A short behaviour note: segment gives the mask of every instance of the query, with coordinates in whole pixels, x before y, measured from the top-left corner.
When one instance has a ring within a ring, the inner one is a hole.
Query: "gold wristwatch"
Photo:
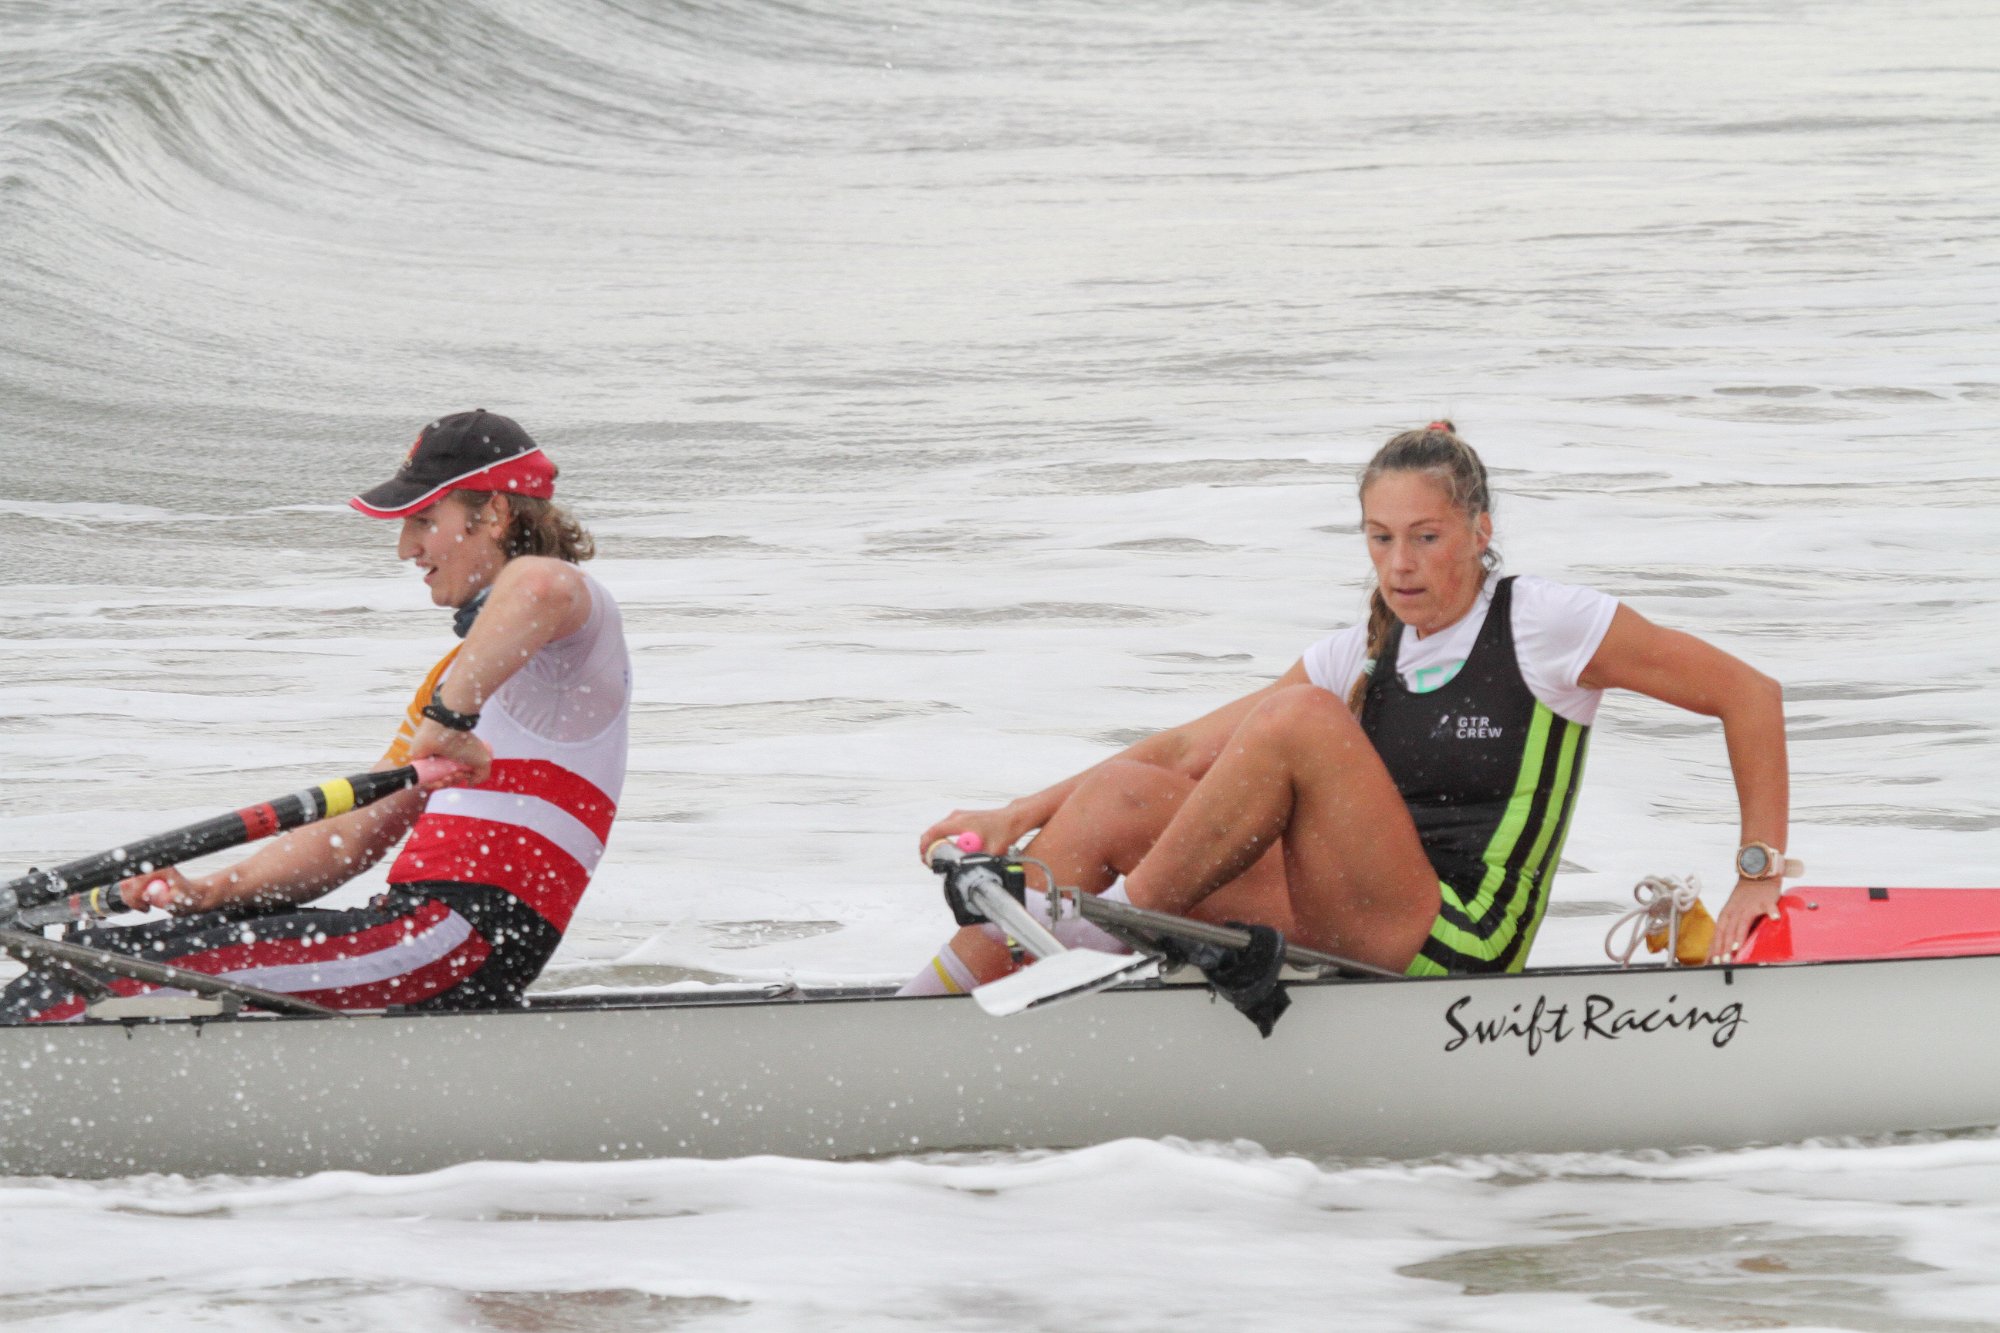
[[[1744,879],[1755,880],[1799,877],[1803,874],[1804,866],[1799,860],[1787,858],[1780,850],[1761,842],[1753,841],[1743,845],[1736,854],[1735,864],[1739,874]]]

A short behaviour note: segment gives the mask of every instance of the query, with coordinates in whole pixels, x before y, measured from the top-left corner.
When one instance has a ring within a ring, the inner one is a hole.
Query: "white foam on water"
[[[289,1181],[137,1179],[100,1184],[23,1182],[0,1189],[0,1228],[16,1261],[0,1279],[0,1302],[23,1313],[69,1314],[89,1328],[114,1311],[214,1326],[447,1327],[1199,1328],[1220,1320],[1288,1326],[1309,1310],[1332,1308],[1352,1327],[1793,1327],[1937,1329],[1978,1326],[2000,1290],[1966,1229],[1990,1217],[2000,1158],[1991,1137],[1809,1146],[1721,1154],[1517,1157],[1348,1165],[1269,1157],[1252,1146],[1127,1140],[1075,1152],[827,1164],[769,1158],[586,1165],[481,1163],[411,1178],[330,1174]],[[81,1231],[116,1249],[116,1266],[70,1240]],[[541,1312],[546,1324],[499,1322],[507,1309]]]

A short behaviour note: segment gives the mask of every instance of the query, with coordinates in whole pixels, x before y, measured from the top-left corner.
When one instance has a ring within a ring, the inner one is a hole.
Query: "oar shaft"
[[[974,879],[964,886],[966,896],[987,919],[1007,932],[1012,939],[1038,958],[1047,958],[1066,951],[1066,947],[1005,891],[996,874],[985,880]]]
[[[1242,948],[1251,941],[1248,930],[1207,923],[1105,899],[1099,896],[1062,890],[1064,898],[1073,898],[1078,913],[1085,919],[1099,925],[1118,926],[1165,935],[1193,943],[1213,944],[1227,948]],[[1297,967],[1314,967],[1388,979],[1403,979],[1402,973],[1289,943],[1285,945],[1285,961]]]
[[[1013,940],[1038,958],[1049,958],[1066,951],[1066,947],[1033,917],[1007,890],[1000,875],[986,863],[960,872],[954,886],[970,907],[986,920],[1004,929]],[[951,840],[940,840],[929,847],[926,858],[934,872],[946,874],[977,854]]]
[[[419,768],[435,761],[421,760],[405,767],[353,775],[75,860],[48,870],[34,870],[0,886],[0,922],[14,920],[20,912],[68,895],[80,894],[133,876],[234,847],[365,806],[426,779]]]
[[[0,928],[0,949],[19,957],[47,959],[96,972],[122,976],[160,986],[173,987],[201,995],[237,997],[275,1012],[326,1017],[348,1017],[346,1013],[312,1001],[169,965],[143,960],[12,929]]]

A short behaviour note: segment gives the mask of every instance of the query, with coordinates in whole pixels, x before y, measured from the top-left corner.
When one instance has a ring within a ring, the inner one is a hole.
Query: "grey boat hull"
[[[2000,1053],[1987,1038],[2000,1014],[2000,956],[1727,968],[1539,971],[1499,977],[1295,982],[1292,1007],[1268,1041],[1198,984],[1128,987],[998,1020],[966,998],[896,999],[872,990],[690,998],[642,995],[557,998],[518,1012],[108,1022],[0,1030],[0,1173],[96,1177],[145,1172],[291,1174],[333,1169],[411,1173],[476,1159],[571,1160],[770,1154],[839,1158],[996,1147],[1071,1147],[1131,1136],[1254,1141],[1273,1151],[1345,1157],[1727,1145],[2000,1123]]]

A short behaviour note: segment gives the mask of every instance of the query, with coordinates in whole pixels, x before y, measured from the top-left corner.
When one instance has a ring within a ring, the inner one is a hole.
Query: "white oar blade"
[[[1124,955],[1077,948],[1047,957],[1000,979],[977,988],[972,993],[984,1011],[993,1016],[1006,1016],[1106,988],[1119,982],[1153,974],[1157,969],[1157,960],[1146,954]]]

